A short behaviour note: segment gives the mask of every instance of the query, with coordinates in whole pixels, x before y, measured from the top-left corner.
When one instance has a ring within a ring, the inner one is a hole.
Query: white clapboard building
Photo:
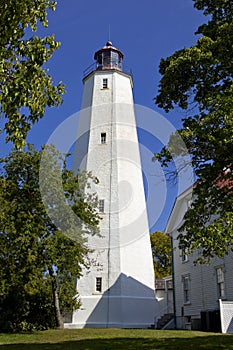
[[[192,192],[193,188],[189,187],[188,189],[178,196],[176,200],[168,221],[165,232],[172,237],[173,249],[174,295],[174,310],[177,328],[182,329],[197,329],[205,331],[213,331],[227,333],[233,333],[233,256],[232,252],[222,258],[213,258],[209,264],[193,264],[197,257],[198,253],[187,254],[179,249],[178,244],[178,229],[182,223],[184,215],[192,201]]]

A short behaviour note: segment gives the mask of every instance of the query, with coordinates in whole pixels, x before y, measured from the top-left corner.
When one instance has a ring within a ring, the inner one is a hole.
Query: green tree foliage
[[[208,22],[200,26],[197,31],[198,37],[196,44],[188,48],[181,49],[169,57],[160,61],[160,72],[162,76],[159,87],[159,92],[156,98],[156,104],[167,112],[179,106],[187,115],[182,119],[183,127],[178,132],[184,141],[192,158],[192,164],[198,179],[194,191],[194,198],[192,206],[186,213],[184,223],[180,230],[180,245],[192,251],[202,248],[202,257],[223,256],[233,245],[233,215],[232,211],[233,177],[232,173],[233,135],[233,86],[232,82],[233,74],[233,4],[231,0],[194,0],[194,6],[208,16]],[[159,159],[167,167],[172,156],[179,156],[184,154],[182,147],[174,149],[176,135],[172,135],[168,146],[163,148],[161,152],[155,155],[154,159]]]
[[[7,136],[6,141],[13,141],[15,148],[20,148],[24,145],[27,134],[33,124],[43,117],[46,107],[57,106],[62,102],[61,96],[64,92],[64,86],[60,83],[56,86],[54,85],[51,77],[43,66],[52,56],[55,50],[60,46],[55,40],[53,35],[42,38],[31,34],[37,31],[37,27],[39,23],[46,27],[48,26],[47,15],[47,10],[55,10],[56,2],[49,0],[0,0],[0,75],[0,110],[1,116],[5,118],[5,131]]]
[[[170,237],[167,235],[161,232],[155,232],[150,235],[150,236],[152,251],[153,261],[154,265],[155,277],[158,279],[171,275],[171,261],[172,257],[171,250],[171,244]]]
[[[0,198],[1,202],[0,217],[0,327],[15,330],[31,326],[38,328],[56,327],[61,328],[63,324],[63,315],[79,307],[78,298],[74,299],[76,292],[76,280],[81,274],[82,266],[86,264],[88,250],[85,243],[86,239],[83,233],[83,226],[87,227],[84,232],[91,234],[97,233],[99,220],[97,212],[97,196],[84,193],[84,181],[87,185],[93,181],[90,174],[82,174],[81,180],[68,169],[61,154],[52,147],[47,148],[46,157],[50,171],[58,184],[58,174],[63,169],[60,181],[61,189],[54,187],[47,197],[51,196],[49,212],[42,200],[40,183],[45,184],[51,178],[39,179],[39,169],[41,161],[41,152],[37,151],[30,145],[27,151],[12,151],[6,159],[1,161],[3,166],[0,178]],[[65,235],[55,226],[53,218],[60,215],[62,219],[67,207],[78,219],[74,222],[70,213],[71,221],[69,225],[69,216],[65,223],[66,231]],[[56,197],[60,197],[61,190],[66,201],[60,205]]]

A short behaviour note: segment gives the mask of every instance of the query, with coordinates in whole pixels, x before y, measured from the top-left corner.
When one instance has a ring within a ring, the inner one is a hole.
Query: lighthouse
[[[83,275],[77,282],[77,290],[81,304],[81,308],[73,312],[71,322],[64,324],[66,328],[100,327],[105,328],[147,328],[154,324],[155,320],[158,316],[159,309],[154,290],[154,273],[142,172],[137,133],[132,89],[133,83],[131,72],[123,64],[123,53],[108,41],[104,47],[94,53],[95,62],[84,73],[84,88],[78,128],[78,135],[74,155],[74,168],[89,171],[98,178],[99,183],[89,190],[97,193],[99,202],[100,226],[100,236],[88,236],[88,243],[90,253],[88,258],[90,265],[88,269],[83,268]]]

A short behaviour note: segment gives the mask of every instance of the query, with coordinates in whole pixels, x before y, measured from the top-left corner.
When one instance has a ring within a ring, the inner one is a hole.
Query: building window
[[[183,282],[183,290],[184,300],[184,304],[190,303],[190,277],[188,276],[183,276],[182,280]]]
[[[181,259],[182,263],[189,261],[188,260],[187,250],[186,249],[182,249],[181,254]]]
[[[225,297],[225,291],[224,278],[224,274],[223,269],[222,267],[218,267],[219,268],[216,268],[217,283],[218,293],[218,298],[222,299],[223,298]]]
[[[102,278],[101,277],[97,277],[96,280],[96,292],[102,292]]]
[[[108,80],[109,79],[105,78],[103,80],[103,86],[102,84],[103,89],[107,89],[108,87]]]
[[[101,133],[101,142],[102,144],[106,143],[106,133]]]
[[[101,199],[99,201],[99,212],[103,213],[104,211],[104,201],[105,200]]]

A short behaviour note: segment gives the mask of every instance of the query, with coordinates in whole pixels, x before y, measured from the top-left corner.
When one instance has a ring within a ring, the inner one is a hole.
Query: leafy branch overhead
[[[185,220],[181,228],[180,242],[182,246],[192,250],[202,248],[202,256],[208,257],[216,254],[220,256],[224,255],[232,245],[233,239],[232,189],[233,183],[232,166],[233,142],[233,62],[231,58],[233,54],[233,4],[231,0],[193,0],[196,8],[203,11],[204,15],[208,15],[207,23],[200,26],[197,30],[198,38],[195,45],[179,50],[169,57],[160,61],[160,72],[162,76],[159,86],[159,92],[156,98],[156,104],[167,112],[177,107],[185,112],[186,116],[182,120],[183,126],[178,132],[185,144],[192,159],[192,165],[198,179],[194,189],[194,195],[193,204],[185,216]],[[175,136],[172,135],[169,144],[153,157],[161,162],[166,167],[172,159],[171,155],[183,156],[183,147],[177,147],[173,153]]]
[[[49,0],[27,0],[23,1],[13,0],[0,0],[0,30],[1,34],[0,41],[0,111],[5,120],[6,141],[13,141],[15,148],[20,148],[24,145],[27,134],[33,124],[43,117],[46,107],[57,106],[61,104],[64,91],[64,86],[61,82],[57,85],[53,84],[52,77],[48,74],[48,70],[43,67],[53,55],[54,51],[58,49],[60,44],[55,41],[54,35],[48,36],[41,38],[35,34],[39,23],[46,27],[48,26],[47,15],[48,10],[55,10],[56,2]]]

